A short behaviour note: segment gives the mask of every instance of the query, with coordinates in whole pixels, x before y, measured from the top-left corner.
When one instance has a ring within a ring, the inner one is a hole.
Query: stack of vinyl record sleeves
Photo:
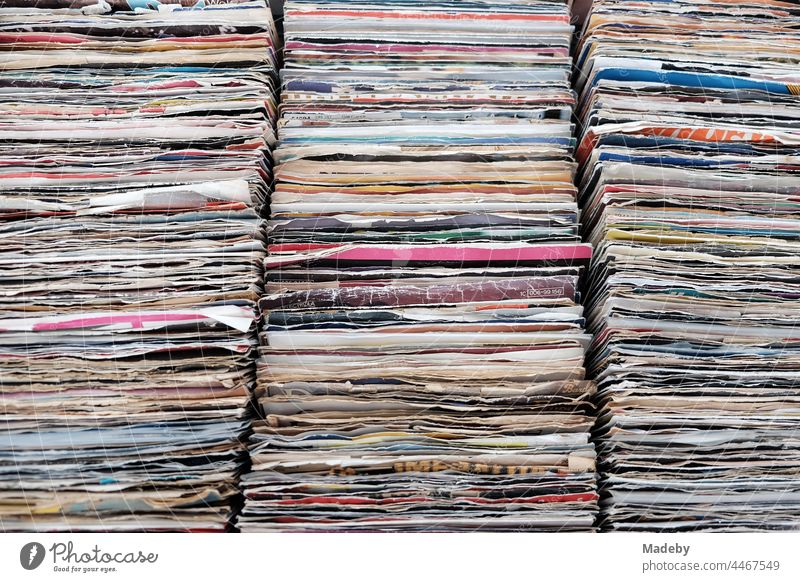
[[[254,381],[255,307],[260,291],[265,250],[260,214],[271,178],[269,145],[274,139],[276,66],[275,37],[269,7],[262,1],[203,2],[35,1],[1,3],[0,42],[3,66],[0,106],[0,401],[4,421],[0,433],[0,530],[219,530],[230,526],[231,501],[238,494],[237,477],[246,459],[247,410]]]
[[[741,2],[684,0],[665,2],[602,0],[595,2],[579,52],[581,95],[580,114],[585,126],[578,150],[584,221],[596,255],[590,272],[589,327],[595,334],[590,367],[597,376],[600,410],[597,432],[603,478],[602,529],[650,531],[796,529],[800,524],[800,307],[800,101],[800,42],[796,30],[800,9],[796,4],[776,1]]]
[[[239,524],[242,531],[571,530],[592,529],[596,508],[593,446],[589,442],[593,385],[584,379],[583,356],[588,345],[577,288],[581,267],[590,257],[590,246],[580,243],[572,157],[569,11],[564,1],[355,1],[288,1],[285,7],[286,40],[275,186],[271,210],[257,393],[263,416],[251,438],[252,471],[243,478],[246,500]]]

